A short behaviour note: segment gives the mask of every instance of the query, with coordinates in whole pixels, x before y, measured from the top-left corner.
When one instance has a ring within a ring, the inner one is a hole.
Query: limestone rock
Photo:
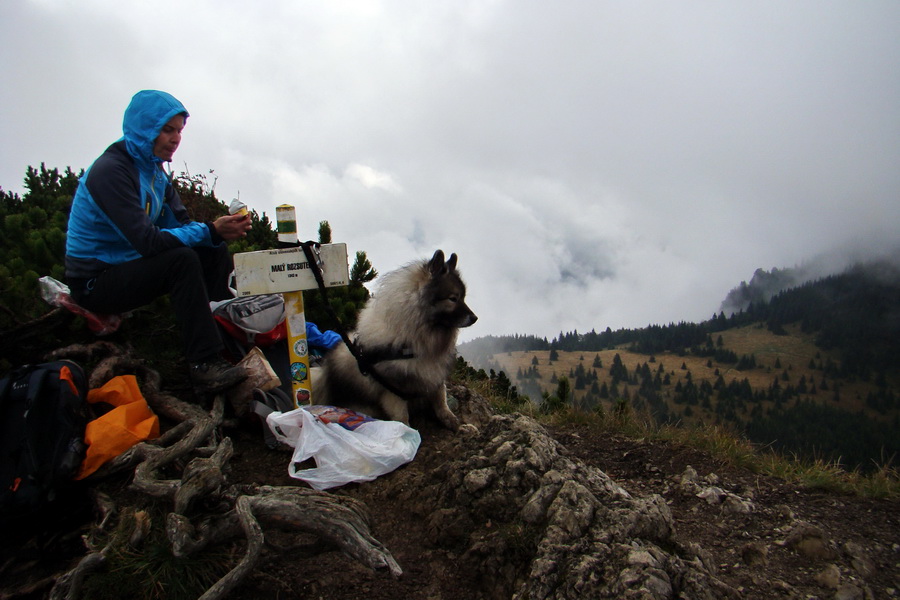
[[[827,588],[836,590],[840,586],[841,580],[841,576],[840,569],[834,564],[830,564],[822,571],[816,575],[816,582],[820,585]]]
[[[699,547],[682,543],[676,535],[672,514],[661,496],[634,497],[598,469],[568,458],[556,441],[535,420],[521,415],[493,417],[480,428],[475,452],[460,452],[423,484],[434,506],[422,508],[433,516],[428,521],[430,533],[439,544],[465,545],[460,554],[486,586],[489,596],[527,599],[602,598],[739,598],[739,593],[716,578],[708,558]],[[500,568],[509,552],[525,553],[531,557],[518,572]],[[463,534],[468,524],[491,522],[493,527],[467,539]],[[466,506],[466,518],[454,510]]]
[[[797,521],[793,526],[785,542],[788,547],[807,557],[814,559],[833,560],[837,558],[837,553],[831,546],[824,533],[820,528],[804,521]]]
[[[729,492],[723,501],[722,506],[723,512],[727,514],[748,514],[753,512],[754,508],[753,503]]]
[[[874,573],[876,567],[869,557],[866,551],[860,544],[853,542],[846,542],[843,546],[843,551],[851,560],[851,564],[854,569],[861,577],[866,578],[870,576]]]
[[[765,565],[768,561],[768,548],[763,542],[752,542],[743,546],[741,550],[741,557],[744,563],[749,566],[760,565],[758,564]]]
[[[719,487],[712,486],[704,489],[699,493],[695,495],[704,500],[711,505],[718,505],[726,497],[726,493]]]
[[[852,584],[847,583],[841,586],[834,595],[834,600],[863,600],[865,596],[864,590]]]

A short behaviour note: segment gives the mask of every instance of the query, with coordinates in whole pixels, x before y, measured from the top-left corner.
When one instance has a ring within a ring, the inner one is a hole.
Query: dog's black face
[[[470,326],[477,321],[477,317],[471,309],[465,304],[466,288],[464,283],[456,270],[457,256],[454,252],[445,263],[442,250],[437,250],[428,265],[431,278],[424,290],[424,299],[428,306],[430,321],[437,326],[445,328],[461,328]]]

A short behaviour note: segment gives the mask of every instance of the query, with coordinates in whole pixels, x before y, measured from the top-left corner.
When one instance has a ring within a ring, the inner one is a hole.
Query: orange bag
[[[85,442],[88,446],[85,458],[76,479],[82,479],[93,473],[106,462],[121,454],[138,443],[148,439],[153,439],[159,436],[159,419],[150,409],[139,388],[134,375],[124,375],[113,378],[100,388],[89,390],[87,397],[89,403],[103,402],[115,407],[104,415],[88,423],[85,432]]]

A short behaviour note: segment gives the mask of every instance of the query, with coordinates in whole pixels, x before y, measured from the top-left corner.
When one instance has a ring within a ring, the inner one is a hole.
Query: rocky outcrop
[[[530,599],[561,598],[629,598],[662,599],[681,597],[717,599],[740,597],[737,592],[716,578],[715,569],[700,547],[678,541],[671,513],[661,496],[634,497],[599,470],[567,457],[566,452],[538,422],[523,415],[490,417],[481,429],[465,428],[449,454],[454,455],[414,483],[397,478],[395,492],[406,505],[415,505],[427,520],[432,544],[458,552],[489,597]]]

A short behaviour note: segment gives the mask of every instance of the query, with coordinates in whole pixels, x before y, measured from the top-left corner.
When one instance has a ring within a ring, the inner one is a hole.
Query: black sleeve
[[[118,152],[108,151],[93,164],[87,176],[86,184],[91,196],[96,204],[111,221],[137,252],[144,256],[151,256],[166,250],[184,245],[179,239],[167,231],[161,230],[151,222],[149,217],[141,207],[140,196],[140,183],[137,170],[129,160]]]

